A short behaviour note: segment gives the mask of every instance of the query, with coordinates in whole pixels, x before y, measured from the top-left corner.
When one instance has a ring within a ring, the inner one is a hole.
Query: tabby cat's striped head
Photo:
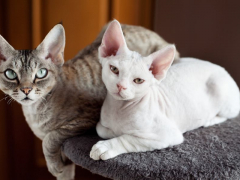
[[[23,105],[30,105],[45,97],[52,89],[56,83],[56,79],[58,78],[61,67],[64,62],[64,58],[63,56],[65,44],[65,34],[64,29],[62,25],[58,24],[51,30],[40,45],[34,50],[16,50],[0,35],[0,88],[4,93],[9,95],[18,102]]]

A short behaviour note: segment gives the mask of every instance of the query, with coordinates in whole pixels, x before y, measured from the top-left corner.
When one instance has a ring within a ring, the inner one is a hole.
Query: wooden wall
[[[55,24],[62,22],[66,32],[66,39],[65,60],[71,59],[72,57],[76,55],[78,51],[86,46],[92,42],[98,34],[104,25],[111,20],[116,19],[123,23],[135,25],[140,25],[148,28],[152,28],[152,13],[153,1],[151,0],[81,0],[82,1],[76,0],[67,1],[61,0],[52,0],[48,1],[34,0],[32,11],[33,17],[37,20],[32,22],[33,28],[33,49],[41,42],[44,37]]]

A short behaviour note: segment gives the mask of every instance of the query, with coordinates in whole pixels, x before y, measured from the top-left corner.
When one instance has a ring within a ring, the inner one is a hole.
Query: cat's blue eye
[[[5,74],[6,78],[8,78],[10,80],[15,80],[17,78],[17,74],[11,69],[7,69],[4,74]]]
[[[41,69],[40,68],[36,74],[36,77],[40,79],[45,78],[47,76],[48,72],[48,70],[44,68]]]
[[[137,78],[133,80],[136,84],[141,84],[145,81],[143,79]]]

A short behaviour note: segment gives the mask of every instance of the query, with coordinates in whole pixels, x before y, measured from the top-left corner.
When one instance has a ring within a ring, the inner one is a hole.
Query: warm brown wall
[[[39,42],[35,42],[34,45],[35,46],[39,43],[54,25],[62,21],[66,32],[66,37],[65,60],[69,59],[76,55],[78,51],[86,46],[92,42],[95,38],[103,26],[109,21],[113,19],[116,19],[123,23],[135,25],[140,25],[148,28],[152,28],[152,14],[153,0],[85,0],[72,0],[70,1],[60,0],[42,1],[38,0],[34,1],[36,5],[33,14],[37,15],[36,10],[39,10],[40,15],[40,22],[38,22],[39,26],[33,26],[33,29],[38,29],[36,28],[41,27],[41,31],[35,35],[40,36],[40,38],[33,36],[33,40],[37,38]]]
[[[80,0],[82,1],[76,0],[67,1],[63,0],[53,0],[49,1],[41,1],[42,7],[41,11],[42,17],[42,39],[54,25],[62,21],[66,32],[66,40],[65,59],[67,60],[71,58],[76,55],[78,51],[86,46],[92,42],[95,38],[101,29],[103,25],[107,23],[109,19],[108,14],[108,0]]]
[[[153,21],[153,17],[152,19],[153,13],[154,1],[152,0],[112,0],[111,3],[111,19],[116,19],[121,23],[125,24],[138,25],[143,26],[147,28],[152,29]]]
[[[168,41],[175,43],[179,51],[182,56],[195,57],[211,61],[226,68],[235,79],[240,87],[240,78],[239,74],[240,62],[239,52],[240,42],[240,0],[234,0],[229,1],[221,0],[214,0],[210,1],[206,0],[196,1],[189,0],[179,1],[171,1],[157,0],[155,8],[155,30]]]
[[[29,11],[31,8],[31,0],[23,0],[19,1],[13,0],[6,0],[5,3],[4,26],[4,30],[6,34],[6,38],[9,43],[16,49],[30,49],[31,47],[31,11]]]

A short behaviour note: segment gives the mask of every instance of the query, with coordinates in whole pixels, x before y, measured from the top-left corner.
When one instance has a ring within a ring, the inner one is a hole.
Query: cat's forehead
[[[11,65],[10,63],[10,68],[17,69],[21,69],[28,70],[26,71],[32,70],[36,68],[42,64],[42,63],[33,50],[18,50],[14,57],[13,57]]]
[[[139,53],[132,51],[127,54],[122,54],[115,56],[111,58],[111,62],[116,65],[123,66],[135,66],[142,63],[143,62],[143,58]]]

